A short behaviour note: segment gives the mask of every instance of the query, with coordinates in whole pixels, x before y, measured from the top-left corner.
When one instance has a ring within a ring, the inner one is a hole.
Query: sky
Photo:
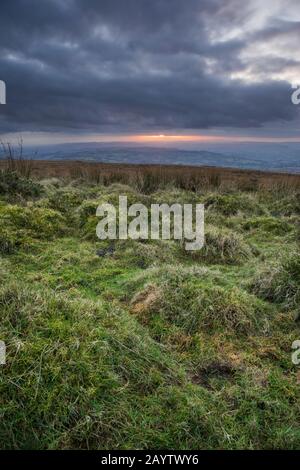
[[[5,81],[7,89],[7,105],[0,105],[0,138],[6,141],[22,137],[26,145],[88,141],[168,142],[195,141],[300,141],[300,107],[291,102],[292,86],[300,85],[300,0],[42,0],[0,0],[0,79]]]

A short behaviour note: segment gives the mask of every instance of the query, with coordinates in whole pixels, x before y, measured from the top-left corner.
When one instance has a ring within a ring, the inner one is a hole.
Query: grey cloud
[[[17,0],[13,1],[2,0],[0,22],[0,78],[6,81],[8,90],[8,104],[0,109],[0,133],[27,131],[68,131],[105,132],[150,131],[154,129],[206,129],[214,127],[258,128],[269,122],[294,120],[298,110],[290,103],[290,85],[284,82],[246,83],[230,79],[232,72],[245,69],[248,65],[239,58],[251,37],[232,38],[222,42],[211,40],[211,25],[227,27],[247,21],[251,8],[237,8],[237,0],[146,0],[67,0],[63,2],[56,0]],[[285,22],[278,23],[258,33],[255,40],[264,40],[272,35],[295,30]],[[291,61],[278,59],[278,64],[271,61],[260,66],[267,71],[275,67],[292,66]]]

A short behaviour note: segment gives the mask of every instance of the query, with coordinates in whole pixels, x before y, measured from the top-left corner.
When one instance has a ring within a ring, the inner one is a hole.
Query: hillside
[[[122,142],[116,143],[87,142],[81,143],[48,145],[40,146],[38,150],[33,147],[24,148],[24,152],[29,158],[33,155],[40,160],[57,161],[80,160],[84,162],[95,162],[123,164],[150,164],[194,166],[210,166],[226,168],[235,168],[264,171],[300,173],[300,143],[273,143],[245,142],[230,144],[225,142],[217,143],[205,142],[201,144],[183,143],[179,148],[159,142],[147,146],[139,144]]]
[[[1,413],[0,446],[4,449],[148,449],[300,449],[300,386],[299,369],[291,362],[292,342],[300,338],[300,250],[300,185],[298,176],[212,169],[95,166],[72,163],[35,162],[0,170],[0,337],[7,345],[7,364],[0,367],[0,407]],[[153,203],[205,203],[206,242],[203,249],[195,253],[185,251],[180,242],[127,240],[99,241],[96,237],[96,208],[102,202],[117,203],[119,195],[127,195],[129,201],[143,203],[148,207]]]

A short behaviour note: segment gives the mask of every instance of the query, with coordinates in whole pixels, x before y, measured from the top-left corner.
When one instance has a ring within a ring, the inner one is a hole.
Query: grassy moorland
[[[30,164],[17,165],[10,162],[0,173],[0,338],[7,344],[7,364],[0,367],[0,447],[7,449],[66,449],[70,448],[119,449],[249,449],[300,448],[300,390],[299,369],[291,362],[291,344],[300,337],[300,226],[300,177],[199,169],[159,169],[139,168],[123,170],[98,166],[74,164],[60,178],[31,172]],[[178,241],[131,241],[101,242],[95,237],[96,207],[103,201],[117,203],[119,194],[128,196],[129,203],[140,202],[148,206],[155,202],[204,202],[206,209],[206,245],[199,253],[186,252]]]

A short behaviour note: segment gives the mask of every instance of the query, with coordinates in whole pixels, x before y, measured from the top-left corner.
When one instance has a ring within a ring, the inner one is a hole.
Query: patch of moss
[[[253,195],[242,194],[222,194],[218,193],[216,194],[212,194],[204,197],[203,201],[205,205],[205,208],[209,211],[213,210],[227,216],[237,215],[239,213],[256,214],[260,215],[265,213],[266,209],[258,202]]]
[[[0,206],[0,222],[2,237],[2,246],[8,246],[4,251],[7,252],[11,251],[11,247],[23,246],[25,237],[43,239],[49,239],[53,237],[62,235],[66,229],[64,218],[60,213],[51,209],[28,206],[24,207],[13,205],[6,205],[4,206]]]
[[[269,217],[256,217],[249,219],[242,223],[243,230],[251,231],[261,231],[265,233],[272,233],[279,236],[284,235],[289,232],[294,228],[286,221],[275,217],[267,216]]]
[[[41,195],[43,191],[42,186],[38,183],[34,181],[29,178],[21,177],[18,173],[9,171],[1,170],[0,173],[0,194],[10,196],[20,196],[25,198],[30,197],[37,197]]]

